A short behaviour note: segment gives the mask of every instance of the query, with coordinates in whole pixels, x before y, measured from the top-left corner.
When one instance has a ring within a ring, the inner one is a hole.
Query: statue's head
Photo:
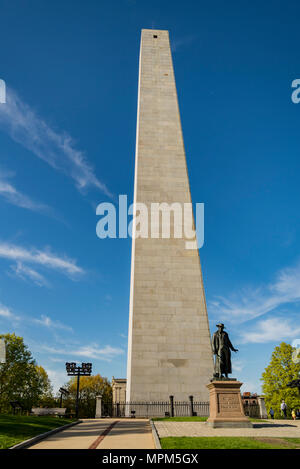
[[[223,323],[219,323],[215,326],[218,327],[219,330],[222,331],[223,331],[224,327],[224,324]]]

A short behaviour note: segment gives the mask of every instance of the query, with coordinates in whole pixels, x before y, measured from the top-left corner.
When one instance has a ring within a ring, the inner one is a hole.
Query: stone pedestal
[[[210,415],[206,423],[214,428],[252,428],[252,424],[247,416],[245,416],[240,392],[241,382],[234,380],[215,380],[207,385],[210,395]]]

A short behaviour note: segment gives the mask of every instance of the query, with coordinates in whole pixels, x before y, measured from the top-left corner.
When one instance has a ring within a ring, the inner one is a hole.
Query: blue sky
[[[125,377],[129,300],[131,239],[100,240],[96,235],[96,206],[102,202],[114,201],[119,194],[127,194],[131,204],[133,189],[139,41],[141,28],[169,29],[193,201],[205,203],[205,243],[200,251],[211,331],[215,330],[216,321],[224,322],[239,353],[233,357],[234,375],[245,383],[244,389],[260,392],[259,379],[276,345],[283,340],[290,343],[300,337],[299,304],[300,300],[299,195],[300,106],[291,102],[292,81],[300,77],[299,58],[299,1],[230,1],[226,2],[164,1],[27,1],[1,0],[0,4],[1,20],[0,38],[1,50],[0,78],[6,81],[8,102],[0,105],[0,333],[15,332],[23,337],[40,365],[45,367],[56,389],[66,381],[65,361],[92,361],[95,372],[108,377]]]

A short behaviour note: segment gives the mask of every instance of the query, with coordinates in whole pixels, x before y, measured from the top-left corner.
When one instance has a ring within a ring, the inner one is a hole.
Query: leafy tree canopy
[[[266,367],[261,379],[263,382],[262,389],[265,396],[266,405],[268,410],[272,407],[277,418],[280,416],[280,405],[283,399],[286,403],[289,416],[293,408],[300,408],[300,396],[297,388],[291,388],[286,385],[293,380],[299,378],[300,372],[300,364],[294,363],[292,356],[296,349],[289,344],[283,342],[278,346],[276,347],[272,354],[270,364]]]
[[[52,390],[50,382],[46,372],[42,367],[37,365],[28,348],[24,343],[23,338],[12,334],[0,335],[5,342],[6,346],[6,363],[0,365],[0,412],[11,412],[11,408],[10,401],[18,401],[25,409],[30,410],[32,406],[38,406],[44,398],[52,396]]]
[[[79,416],[82,417],[91,418],[95,417],[96,397],[97,395],[102,394],[104,400],[108,400],[111,399],[112,393],[112,389],[110,383],[107,378],[103,377],[99,374],[92,376],[84,376],[80,377],[79,398]],[[73,409],[75,408],[76,393],[77,387],[77,377],[72,377],[68,383],[64,386],[70,393],[67,399],[64,400],[63,406]]]

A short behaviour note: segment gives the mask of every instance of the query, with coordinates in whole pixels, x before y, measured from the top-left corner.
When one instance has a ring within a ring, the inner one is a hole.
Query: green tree
[[[107,378],[103,377],[99,374],[92,376],[84,376],[80,378],[79,395],[79,417],[84,418],[91,418],[95,417],[96,403],[96,396],[101,393],[104,400],[108,400],[112,398],[112,390],[111,385]],[[71,409],[75,409],[77,382],[77,377],[72,377],[68,383],[64,386],[70,393],[67,399],[65,399],[63,405]]]
[[[25,409],[30,410],[32,406],[38,405],[42,398],[51,395],[51,386],[46,372],[42,367],[38,367],[28,348],[24,343],[23,338],[19,337],[14,334],[8,334],[4,335],[0,335],[4,340],[6,345],[6,363],[0,365],[0,412],[11,412],[11,408],[10,401],[18,401]]]
[[[292,359],[292,355],[295,350],[291,345],[283,342],[278,346],[277,346],[272,354],[271,360],[264,372],[261,379],[263,382],[262,389],[265,396],[266,407],[267,407],[268,412],[271,406],[275,413],[275,418],[280,418],[280,405],[282,400],[286,400],[288,415],[290,415],[293,408],[300,408],[300,397],[297,388],[291,388],[286,385],[293,380],[299,378],[300,370],[300,364],[296,364]]]
[[[38,399],[37,404],[40,407],[55,407],[57,406],[57,402],[53,394],[53,389],[49,378],[47,373],[43,367],[38,365],[36,366],[37,378],[38,382],[37,385],[40,391]]]

